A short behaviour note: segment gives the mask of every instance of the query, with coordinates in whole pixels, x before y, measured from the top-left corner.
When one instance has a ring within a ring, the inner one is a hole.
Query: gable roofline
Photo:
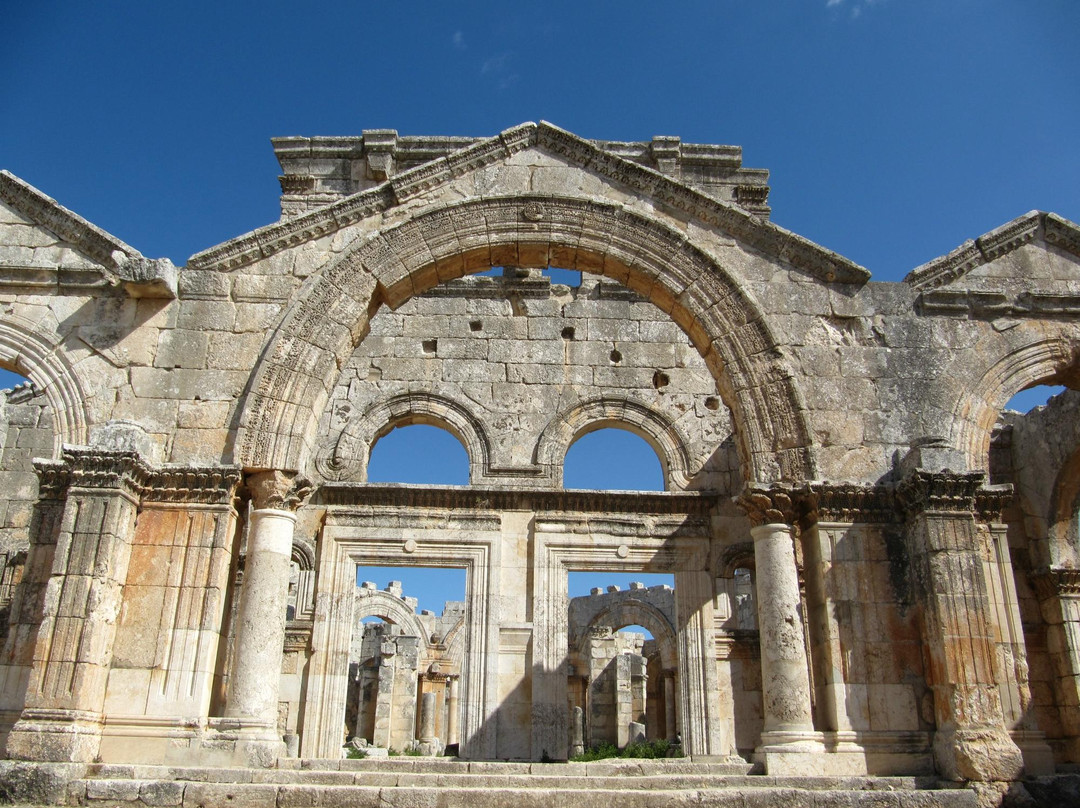
[[[973,240],[968,240],[955,249],[912,270],[902,281],[920,291],[928,291],[954,282],[975,269],[1007,254],[1040,237],[1070,254],[1080,257],[1080,225],[1053,213],[1033,210],[1002,225]]]
[[[870,280],[869,271],[844,257],[779,226],[687,186],[655,170],[609,152],[595,144],[547,122],[525,123],[398,174],[377,186],[305,214],[268,225],[193,255],[187,263],[190,268],[229,271],[336,231],[369,216],[387,210],[444,183],[533,146],[540,146],[585,168],[590,168],[609,179],[617,181],[713,226],[768,255],[778,258],[823,281],[860,284]]]
[[[125,259],[143,257],[137,250],[63,206],[33,186],[6,170],[0,170],[0,200],[32,222],[54,233],[63,240],[73,245],[90,258],[110,270],[117,270]],[[118,260],[114,255],[116,251],[124,256]]]

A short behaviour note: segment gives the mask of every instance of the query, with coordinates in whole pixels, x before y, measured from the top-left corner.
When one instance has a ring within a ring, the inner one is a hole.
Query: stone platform
[[[960,788],[941,788],[937,781],[907,777],[780,777],[751,774],[752,766],[670,760],[629,760],[558,764],[469,762],[446,759],[393,758],[385,760],[283,760],[276,769],[175,767],[102,764],[40,764],[0,761],[0,800],[9,804],[38,805],[218,808],[225,805],[246,808],[483,808],[586,808],[615,805],[625,808],[656,808],[660,806],[737,806],[741,808],[773,808],[777,806],[811,806],[815,808],[967,808],[977,805],[975,792]]]

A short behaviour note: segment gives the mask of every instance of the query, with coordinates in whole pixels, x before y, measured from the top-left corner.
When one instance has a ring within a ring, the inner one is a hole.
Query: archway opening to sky
[[[375,443],[371,450],[367,476],[369,482],[426,484],[431,485],[467,485],[469,481],[469,458],[462,443],[447,430],[431,425],[417,424],[394,428]]]
[[[583,435],[572,444],[566,454],[563,475],[564,489],[660,491],[665,490],[663,469],[657,453],[643,438],[623,428],[603,428]]]
[[[1030,387],[1015,394],[1003,409],[1026,413],[1038,406],[1044,405],[1052,397],[1066,390],[1065,386],[1040,384]]]

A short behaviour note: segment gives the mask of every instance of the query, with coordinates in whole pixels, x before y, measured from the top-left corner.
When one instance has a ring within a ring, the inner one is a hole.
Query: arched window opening
[[[394,428],[375,443],[371,450],[367,476],[369,482],[439,485],[467,485],[469,481],[469,458],[462,443],[447,430],[429,425],[417,424]]]
[[[657,491],[665,490],[663,468],[655,449],[639,436],[622,428],[603,428],[586,434],[576,439],[565,455],[563,478],[566,489]]]
[[[1065,390],[1065,386],[1055,385],[1037,385],[1018,392],[1006,404],[1004,409],[1024,413],[1030,412],[1034,407],[1045,405],[1049,399]]]

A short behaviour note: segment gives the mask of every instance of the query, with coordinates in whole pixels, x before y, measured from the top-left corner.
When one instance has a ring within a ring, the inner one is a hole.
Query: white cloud
[[[455,48],[459,50],[465,50],[467,46],[466,47],[464,36],[462,30],[456,30],[452,36],[452,42]]]
[[[864,10],[874,5],[878,5],[884,0],[851,0],[847,7],[850,9],[850,15],[852,19],[858,18]],[[848,0],[826,0],[826,8],[836,8],[844,4]]]

